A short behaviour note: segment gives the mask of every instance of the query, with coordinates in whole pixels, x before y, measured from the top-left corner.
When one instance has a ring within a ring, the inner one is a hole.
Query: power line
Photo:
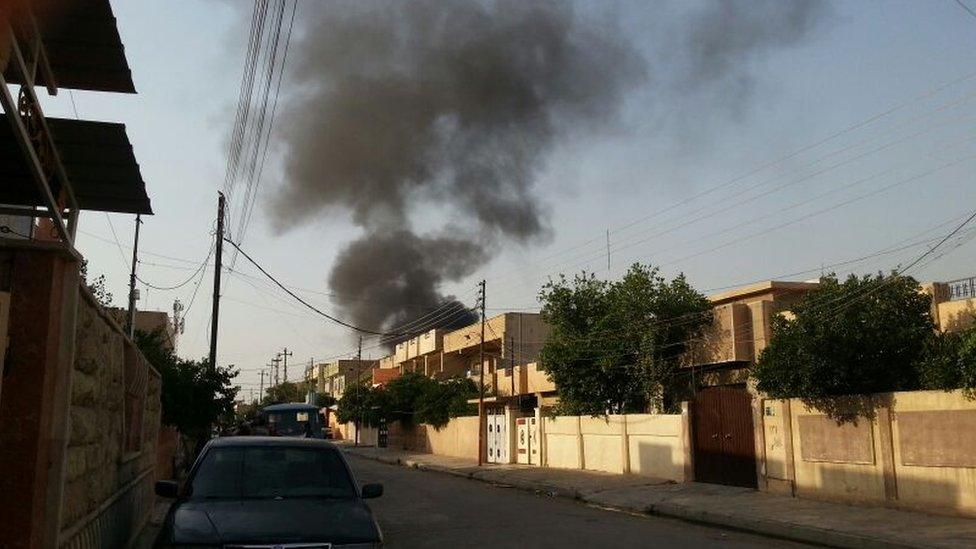
[[[976,18],[976,11],[975,11],[967,5],[961,0],[954,0],[956,3],[970,15],[975,18]]]
[[[152,289],[163,291],[169,291],[179,289],[192,281],[202,271],[207,267],[208,262],[214,251],[214,246],[212,245],[207,255],[196,270],[185,280],[177,284],[170,286],[158,286],[145,281],[137,275],[136,278],[139,282]],[[141,260],[140,263],[144,263]]]
[[[870,125],[908,107],[913,104],[924,100],[952,87],[976,77],[976,71],[959,77],[931,88],[916,96],[875,114],[851,124],[817,141],[801,147],[785,155],[764,163],[757,167],[663,208],[612,229],[610,233],[616,233],[654,218],[660,215],[739,182],[759,173],[767,169],[780,164],[838,138]],[[543,258],[540,262],[555,258],[562,254],[596,242],[602,242],[605,235],[601,235]],[[496,276],[495,281],[501,279]]]
[[[234,242],[226,237],[223,239],[230,244],[253,265],[285,292],[311,310],[324,317],[336,323],[359,332],[369,334],[382,336],[397,335],[407,335],[373,330],[360,327],[328,314],[322,311],[299,296],[282,284],[272,275],[259,264]]]
[[[757,188],[782,178],[785,174],[779,174],[753,184],[714,204],[722,207],[713,211],[709,211],[709,204],[672,219],[678,225],[665,226],[641,238],[618,244],[614,248],[616,252],[644,243],[701,221],[712,221],[717,214],[735,210],[739,206],[765,198],[786,188],[794,186],[856,161],[885,150],[936,129],[954,124],[964,119],[955,117],[939,125],[917,131],[909,135],[897,138],[874,148],[797,178],[783,183],[767,191],[732,202],[728,201]],[[976,98],[976,93],[969,93],[960,98],[943,104],[923,114],[912,118],[892,128],[881,137],[885,137],[892,131],[898,130],[926,117],[958,106]],[[574,256],[565,261],[554,264],[550,267],[563,268],[567,266],[584,265],[605,257],[604,251],[594,251]],[[870,138],[827,154],[804,167],[812,166],[832,156],[870,142],[876,138]],[[515,273],[494,278],[496,282],[515,276]],[[648,219],[671,209],[670,207],[654,213]],[[687,215],[706,212],[688,220]],[[835,190],[820,195],[825,196]],[[641,232],[632,236],[642,236]],[[622,228],[635,225],[631,223]],[[961,142],[967,142],[972,139],[966,139]],[[767,217],[783,210],[778,210]],[[754,222],[748,219],[746,223]]]

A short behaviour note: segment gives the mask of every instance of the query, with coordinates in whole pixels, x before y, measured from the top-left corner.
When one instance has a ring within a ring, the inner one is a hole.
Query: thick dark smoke
[[[722,105],[736,111],[747,105],[754,87],[753,64],[757,59],[777,50],[800,44],[809,38],[815,28],[828,17],[832,7],[826,0],[707,0],[706,4],[694,13],[681,32],[687,66],[679,81],[681,87],[694,91],[707,91],[723,97]]]
[[[421,238],[407,230],[375,232],[353,242],[340,253],[329,280],[330,286],[337,295],[336,302],[353,317],[367,326],[382,326],[391,319],[390,310],[396,311],[398,315],[392,318],[394,326],[404,326],[410,319],[427,315],[445,299],[436,290],[444,280],[456,280],[471,274],[476,266],[482,264],[486,258],[484,249],[479,244],[462,238]],[[474,313],[468,312],[465,306],[451,304],[420,321],[439,321],[438,326],[447,328],[449,324],[466,325],[474,321]],[[391,307],[380,307],[376,304],[388,303]]]
[[[547,207],[537,199],[533,184],[552,148],[572,132],[592,132],[616,121],[623,97],[647,78],[648,66],[617,27],[577,13],[568,1],[492,0],[345,1],[303,3],[302,35],[292,45],[291,95],[283,117],[285,181],[274,207],[279,231],[325,215],[350,215],[363,233],[341,251],[328,279],[340,307],[356,324],[375,329],[390,329],[453,298],[441,295],[440,287],[473,274],[505,243],[534,244],[549,237]],[[664,40],[681,64],[667,68],[675,74],[654,82],[676,82],[681,91],[676,96],[667,85],[660,86],[660,104],[681,103],[683,94],[702,91],[716,102],[745,101],[751,89],[750,63],[768,51],[794,44],[805,38],[827,8],[821,0],[714,0],[679,16],[659,11],[679,40]],[[440,228],[425,232],[415,229],[420,220]]]
[[[362,326],[391,328],[422,309],[431,309],[446,301],[439,291],[442,283],[460,280],[487,263],[502,240],[527,243],[548,237],[547,215],[533,192],[533,182],[546,155],[566,132],[596,128],[613,119],[622,95],[643,77],[643,64],[617,31],[582,21],[567,3],[518,0],[480,3],[464,0],[370,2],[358,1],[311,4],[312,13],[294,50],[298,52],[293,77],[300,90],[284,123],[286,182],[276,205],[283,229],[326,212],[348,212],[365,233],[341,252],[328,279],[342,309]],[[447,234],[415,234],[412,222],[432,204],[455,213],[445,222],[456,228]]]

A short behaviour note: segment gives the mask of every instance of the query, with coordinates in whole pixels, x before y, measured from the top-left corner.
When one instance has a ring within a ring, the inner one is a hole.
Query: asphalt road
[[[383,530],[387,548],[437,547],[548,547],[565,549],[571,547],[711,547],[734,548],[757,547],[809,547],[803,545],[664,518],[638,516],[599,509],[565,499],[534,495],[528,492],[446,475],[384,464],[354,456],[346,455],[360,483],[379,482],[384,484],[385,495],[369,502]]]

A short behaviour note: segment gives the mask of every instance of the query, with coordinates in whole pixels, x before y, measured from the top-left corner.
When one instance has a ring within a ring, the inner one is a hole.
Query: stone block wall
[[[128,531],[141,526],[146,517],[133,515],[130,508],[150,509],[152,493],[145,488],[154,480],[153,470],[156,462],[156,444],[159,432],[161,380],[115,322],[95,301],[85,288],[81,288],[82,298],[78,300],[74,368],[72,372],[65,474],[61,517],[62,545],[67,545],[84,532],[101,540],[127,540]],[[136,375],[142,421],[126,421],[126,375]],[[124,520],[111,516],[122,512],[120,505],[127,507]],[[132,440],[128,452],[125,440]],[[106,528],[117,530],[107,533]]]

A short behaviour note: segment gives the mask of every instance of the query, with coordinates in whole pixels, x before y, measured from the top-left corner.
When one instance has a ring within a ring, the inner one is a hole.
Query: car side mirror
[[[176,498],[178,495],[178,484],[176,481],[168,480],[162,480],[155,483],[155,494],[158,496],[168,498]]]
[[[384,489],[382,484],[375,483],[371,484],[366,484],[362,486],[361,494],[363,499],[370,499],[377,498],[383,495]]]

